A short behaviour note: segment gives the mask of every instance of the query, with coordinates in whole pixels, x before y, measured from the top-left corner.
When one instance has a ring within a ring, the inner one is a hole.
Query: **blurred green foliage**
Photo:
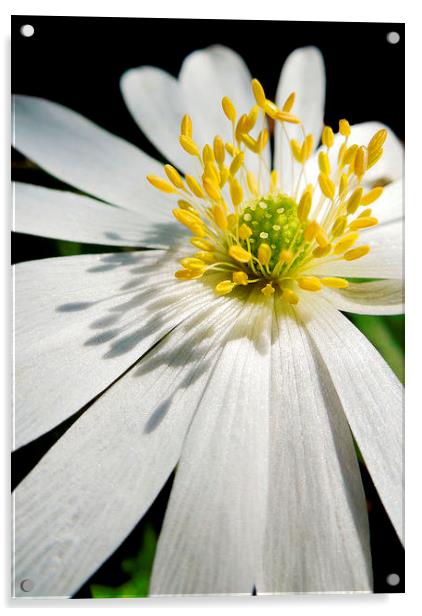
[[[148,593],[149,584],[157,541],[157,537],[155,532],[151,525],[147,525],[144,530],[143,539],[142,544],[138,553],[134,558],[122,560],[121,567],[122,572],[128,576],[128,581],[119,586],[115,587],[96,584],[90,586],[91,593],[93,598],[115,598],[146,597]]]
[[[384,358],[401,382],[404,383],[404,330],[405,322],[404,315],[384,316],[361,315],[349,314],[350,319],[370,341],[377,349]]]

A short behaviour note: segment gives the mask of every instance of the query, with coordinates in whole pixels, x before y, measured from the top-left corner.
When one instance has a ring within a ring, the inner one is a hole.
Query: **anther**
[[[340,289],[347,288],[349,285],[348,281],[342,278],[332,277],[327,277],[321,279],[322,284],[327,287]]]
[[[217,284],[215,288],[216,293],[220,295],[224,295],[228,294],[233,290],[236,285],[232,281],[228,280],[224,280]]]
[[[363,188],[359,187],[354,190],[347,203],[347,213],[348,215],[353,214],[355,213],[359,206],[360,205],[363,193]]]
[[[343,258],[348,261],[350,261],[355,260],[364,256],[369,253],[370,249],[370,247],[366,245],[367,246],[360,246],[351,250],[350,250],[343,255]]]
[[[310,276],[306,277],[299,278],[298,283],[301,288],[308,291],[312,291],[315,292],[320,290],[322,285],[320,279],[316,277]]]
[[[274,294],[275,290],[271,283],[267,283],[265,287],[261,289],[261,293],[266,297],[270,297]]]
[[[248,286],[248,275],[243,271],[235,271],[237,272],[233,272],[232,278],[234,283],[238,285]]]
[[[264,90],[261,84],[257,79],[253,79],[252,82],[252,88],[255,99],[257,104],[262,108],[264,108],[266,101],[265,91]]]
[[[322,133],[322,142],[327,148],[331,148],[334,144],[334,134],[332,128],[328,126],[325,126]]]
[[[322,192],[325,196],[331,200],[333,200],[335,195],[335,185],[332,179],[328,177],[328,175],[324,173],[321,173],[318,178],[320,188]]]
[[[181,122],[181,134],[187,137],[192,138],[192,121],[190,116],[188,115],[184,115]]]
[[[282,296],[289,304],[296,305],[299,301],[299,296],[293,291],[290,289],[286,288],[284,289],[283,290]]]
[[[374,188],[364,195],[361,200],[361,204],[366,206],[371,204],[375,201],[382,195],[383,191],[383,187],[374,187]]]
[[[341,119],[339,122],[339,130],[340,134],[346,137],[350,137],[351,130],[349,122],[345,119]]]
[[[236,245],[232,245],[229,249],[229,254],[232,258],[241,263],[248,263],[251,259],[251,254],[240,246]]]
[[[269,265],[271,259],[272,253],[271,249],[269,245],[265,243],[261,243],[258,249],[258,260],[261,265],[265,267]]]
[[[171,194],[177,192],[172,184],[171,184],[165,180],[158,176],[153,175],[149,175],[148,174],[147,179],[154,187],[163,192]]]
[[[192,138],[185,135],[181,135],[179,139],[180,143],[180,144],[185,151],[189,154],[196,157],[200,158],[200,154],[199,149],[197,145],[193,140]]]
[[[222,107],[225,114],[228,119],[233,123],[235,122],[236,118],[236,110],[232,102],[229,97],[224,97],[222,100]]]

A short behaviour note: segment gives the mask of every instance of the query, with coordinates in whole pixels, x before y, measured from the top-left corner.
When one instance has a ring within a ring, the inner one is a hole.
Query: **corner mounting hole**
[[[388,43],[395,45],[396,44],[400,41],[400,36],[398,32],[392,31],[391,31],[386,36]]]
[[[388,575],[386,579],[388,585],[393,586],[397,586],[400,582],[400,577],[399,575],[395,573],[392,573]]]
[[[34,33],[34,28],[33,26],[29,24],[24,24],[26,25],[21,26],[20,31],[21,35],[27,38],[30,37],[32,37]]]
[[[25,579],[21,581],[20,586],[21,590],[25,592],[29,592],[34,588],[34,584],[32,580],[30,579]]]

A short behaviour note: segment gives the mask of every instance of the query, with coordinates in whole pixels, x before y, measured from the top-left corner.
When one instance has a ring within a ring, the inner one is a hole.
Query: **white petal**
[[[133,145],[97,126],[77,113],[58,104],[40,98],[18,95],[13,98],[14,124],[14,134],[13,145],[26,156],[55,177],[85,192],[112,203],[143,214],[152,210],[162,208],[170,213],[169,197],[160,193],[150,185],[144,177],[149,174],[159,174],[163,171],[158,163]]]
[[[15,594],[29,596],[20,590],[20,582],[27,578],[34,581],[32,596],[70,596],[121,543],[150,505],[178,461],[186,433],[216,360],[218,347],[225,328],[239,309],[233,303],[216,301],[168,336],[144,359],[111,388],[78,419],[17,488],[15,496]]]
[[[361,234],[360,238],[356,245],[369,245],[371,249],[369,253],[363,257],[352,261],[347,261],[343,259],[334,260],[331,256],[325,261],[312,265],[311,271],[316,275],[348,277],[355,278],[378,278],[399,279],[403,278],[404,271],[403,254],[403,221],[396,221],[369,229]]]
[[[187,316],[214,297],[213,291],[196,281],[181,282],[174,279],[174,271],[177,267],[176,256],[171,253],[154,251],[105,255],[89,255],[49,259],[18,264],[15,271],[16,343],[15,361],[16,365],[15,436],[17,448],[52,428],[78,410],[106,388],[164,335]]]
[[[402,178],[386,186],[381,197],[370,206],[373,210],[373,214],[379,221],[380,225],[401,220],[404,218],[404,188]]]
[[[360,314],[386,315],[403,314],[404,310],[403,297],[404,289],[402,280],[384,280],[362,283],[350,283],[347,289],[333,289],[323,288],[323,294],[338,310]]]
[[[231,124],[222,111],[221,101],[224,96],[228,96],[234,104],[239,116],[248,112],[256,104],[252,93],[250,73],[242,58],[232,50],[220,45],[213,45],[203,50],[199,50],[192,53],[186,58],[182,66],[179,77],[185,98],[189,103],[189,107],[193,122],[193,132],[198,125],[200,133],[207,143],[211,143],[215,135],[219,135],[226,141],[232,141],[232,129]],[[246,152],[246,163],[250,169],[257,173],[259,164],[258,156]],[[269,162],[269,147],[263,153],[268,165]],[[253,130],[251,134],[256,136]]]
[[[171,222],[163,209],[151,210],[143,215],[70,192],[55,190],[29,184],[18,183],[14,185],[14,208],[15,221],[14,230],[18,232],[73,241],[105,245],[165,247],[171,244],[180,232],[181,226]]]
[[[336,389],[352,431],[380,497],[400,538],[402,537],[403,482],[403,398],[401,385],[391,370],[376,350],[360,332],[338,311],[322,298],[310,297],[307,302],[309,310],[304,307],[299,308],[306,321],[306,326],[327,367]]]
[[[251,594],[261,559],[266,504],[268,463],[268,421],[271,318],[261,300],[255,300],[255,304],[246,306],[229,334],[218,363],[210,377],[206,390],[186,440],[157,549],[150,591],[153,595],[242,593]]]
[[[148,66],[138,68],[130,69],[123,74],[121,81],[121,89],[126,103],[135,120],[149,139],[164,156],[181,170],[192,173],[192,159],[181,147],[179,141],[181,118],[189,112],[189,105],[178,80],[161,69]],[[200,142],[206,142],[201,136],[201,126],[194,125],[195,137]]]
[[[323,361],[314,353],[304,325],[300,324],[293,310],[280,306],[273,330],[271,410],[270,417],[270,464],[268,514],[264,548],[264,571],[257,583],[257,593],[299,592],[363,591],[371,588],[371,564],[368,522],[363,487],[352,438],[342,407]]]
[[[314,144],[318,144],[323,126],[326,81],[323,56],[317,48],[312,46],[297,49],[288,56],[281,73],[276,96],[276,102],[278,106],[282,107],[286,99],[293,91],[297,94],[292,112],[301,119],[307,133],[312,133],[315,139]],[[290,145],[285,138],[281,127],[278,122],[275,128],[275,168],[279,170],[283,183],[283,189],[291,192],[291,186],[287,183],[290,178],[290,164],[291,156]],[[300,128],[288,124],[287,128],[290,139],[303,139]]]

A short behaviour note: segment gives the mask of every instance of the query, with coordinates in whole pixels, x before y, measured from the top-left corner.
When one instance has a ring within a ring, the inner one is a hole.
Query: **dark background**
[[[142,134],[126,109],[119,88],[120,75],[129,68],[147,64],[158,66],[177,76],[184,58],[193,50],[217,43],[229,46],[242,55],[252,74],[262,82],[269,97],[274,98],[283,60],[293,49],[307,45],[316,45],[324,55],[327,77],[325,121],[336,130],[339,117],[345,117],[352,123],[376,119],[390,126],[400,139],[404,140],[404,24],[387,24],[196,20],[12,16],[12,92],[47,98],[74,109],[103,127],[128,140],[159,159],[160,155]],[[368,501],[376,592],[404,592],[403,551],[364,468],[361,467]],[[114,555],[101,567],[75,596],[91,597],[91,583],[117,586],[128,580],[128,575],[121,571],[121,562],[136,555],[141,548],[146,524],[159,531],[170,487],[170,481],[147,515]],[[12,245],[12,262],[72,253],[72,246],[47,239],[14,233]],[[59,429],[17,452],[14,461],[14,486],[21,480],[59,435]],[[18,154],[12,152],[12,166],[15,179],[56,186],[58,182],[33,167]],[[35,34],[25,39],[19,32],[21,25],[33,24]],[[398,573],[402,581],[393,588],[386,583],[388,573]],[[400,43],[393,45],[387,42],[386,36],[391,30],[400,33]],[[94,252],[97,247],[74,245],[73,252]]]

